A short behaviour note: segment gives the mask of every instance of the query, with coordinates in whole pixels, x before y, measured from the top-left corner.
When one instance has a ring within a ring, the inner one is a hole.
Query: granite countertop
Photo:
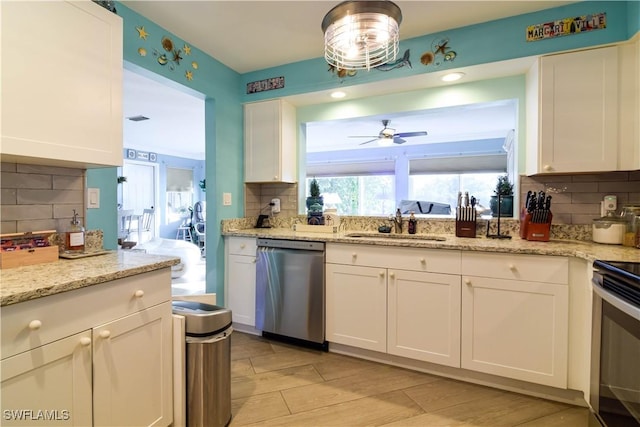
[[[60,259],[54,262],[1,270],[0,295],[0,306],[4,306],[102,283],[168,267],[179,264],[181,258],[146,254],[141,252],[130,252],[121,250],[95,256],[70,260],[66,259]]]
[[[470,238],[461,238],[445,234],[440,235],[432,234],[426,235],[445,239],[443,241],[419,239],[420,234],[412,235],[404,235],[407,239],[387,236],[380,233],[370,232],[362,232],[357,230],[343,231],[336,233],[319,233],[294,231],[288,228],[254,229],[231,229],[222,232],[223,236],[238,236],[262,238],[271,238],[319,241],[333,243],[364,244],[379,246],[394,246],[441,249],[510,253],[561,256],[570,256],[586,260],[591,262],[597,259],[613,261],[634,262],[640,262],[640,249],[615,245],[600,244],[587,241],[551,239],[547,242],[537,242],[524,240],[518,236],[514,236],[510,239],[493,239],[484,237]],[[348,237],[351,233],[367,234],[367,238]]]

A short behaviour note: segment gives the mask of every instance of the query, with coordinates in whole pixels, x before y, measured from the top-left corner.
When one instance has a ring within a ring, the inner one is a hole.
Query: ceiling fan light
[[[368,69],[394,61],[397,57],[399,46],[399,26],[402,20],[402,15],[399,7],[391,1],[346,1],[337,5],[326,14],[322,22],[322,28],[324,35],[324,42],[325,58],[328,63],[338,69],[349,70]]]
[[[394,140],[393,136],[389,137],[380,138],[377,140],[377,144],[380,146],[391,146],[394,144]]]

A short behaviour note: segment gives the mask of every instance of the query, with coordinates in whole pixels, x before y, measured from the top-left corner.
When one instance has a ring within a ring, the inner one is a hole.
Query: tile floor
[[[230,425],[235,427],[252,425],[269,426],[466,426],[582,427],[588,425],[588,409],[448,379],[340,355],[301,348],[234,331],[231,341],[232,374],[231,383],[233,417]]]

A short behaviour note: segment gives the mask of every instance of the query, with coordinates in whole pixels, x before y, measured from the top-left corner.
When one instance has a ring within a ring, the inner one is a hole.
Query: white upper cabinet
[[[1,73],[2,78],[1,129],[2,160],[73,167],[114,166],[122,164],[122,119],[123,26],[122,18],[90,1],[19,2],[0,2],[2,54]]]
[[[282,182],[291,183],[296,182],[296,148],[295,107],[282,100],[272,100],[244,105],[245,164],[245,182],[252,183]]]
[[[610,171],[618,169],[619,131],[619,90],[620,84],[618,47],[609,47],[541,57],[527,74],[527,174]]]
[[[620,148],[618,152],[618,161],[621,170],[635,170],[640,169],[640,31],[631,42],[619,45],[620,63],[620,109],[619,113],[620,127]]]

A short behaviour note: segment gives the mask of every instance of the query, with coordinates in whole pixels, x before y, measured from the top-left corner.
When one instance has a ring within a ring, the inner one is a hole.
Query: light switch
[[[232,194],[230,193],[223,193],[223,205],[226,206],[231,206],[232,204]]]
[[[87,209],[96,209],[100,207],[100,189],[98,188],[87,188]]]

